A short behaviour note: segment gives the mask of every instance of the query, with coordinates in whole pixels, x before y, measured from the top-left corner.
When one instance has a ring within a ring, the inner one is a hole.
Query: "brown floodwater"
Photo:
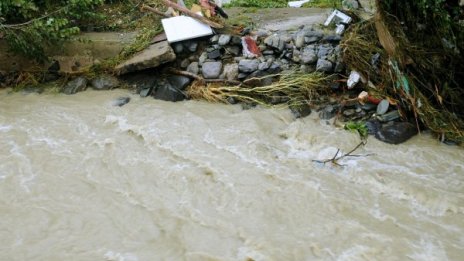
[[[462,260],[464,253],[464,169],[462,148],[443,145],[425,133],[397,146],[383,143],[372,138],[356,153],[371,156],[342,159],[343,167],[318,164],[312,160],[331,158],[338,149],[346,153],[359,143],[359,136],[320,121],[315,114],[303,119],[294,120],[289,110],[257,108],[245,111],[239,107],[193,101],[173,103],[141,98],[125,90],[105,92],[87,91],[72,96],[44,94],[40,95],[0,92],[0,260],[112,260],[117,261],[172,260]],[[123,107],[114,107],[111,102],[119,96],[131,96],[131,102]]]

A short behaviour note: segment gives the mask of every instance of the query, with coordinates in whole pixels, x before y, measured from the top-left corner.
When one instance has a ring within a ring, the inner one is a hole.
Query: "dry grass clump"
[[[296,106],[310,103],[322,93],[326,93],[328,88],[329,77],[321,73],[307,73],[293,72],[287,74],[271,75],[259,78],[254,78],[247,81],[260,80],[269,77],[273,78],[278,77],[279,79],[270,85],[257,87],[251,87],[246,85],[246,83],[236,86],[225,86],[219,83],[211,83],[206,85],[196,82],[190,86],[187,92],[192,99],[203,100],[211,102],[218,102],[227,103],[229,98],[233,98],[237,101],[250,103],[254,103],[268,106],[273,104],[272,99],[278,98],[282,98],[286,100],[286,104],[290,106]]]

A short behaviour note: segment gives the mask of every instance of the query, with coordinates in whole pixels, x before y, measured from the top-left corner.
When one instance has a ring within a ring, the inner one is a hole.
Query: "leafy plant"
[[[45,61],[47,58],[44,50],[59,44],[80,32],[78,21],[82,19],[102,17],[101,15],[93,11],[95,7],[102,4],[104,0],[60,0],[56,1],[48,0],[12,0],[0,2],[0,36],[4,37],[9,45],[10,49],[14,52],[39,61]]]
[[[368,130],[366,124],[363,122],[355,122],[349,121],[351,122],[346,123],[344,127],[345,129],[350,131],[357,132],[360,136],[362,139],[366,139],[368,135]]]

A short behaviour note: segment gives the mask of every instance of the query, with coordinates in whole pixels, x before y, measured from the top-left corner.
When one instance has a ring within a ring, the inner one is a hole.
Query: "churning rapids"
[[[113,260],[117,261],[176,260],[462,260],[464,253],[464,153],[461,148],[440,144],[427,134],[422,134],[399,146],[384,144],[372,138],[356,153],[373,155],[342,160],[344,167],[317,164],[311,160],[331,158],[339,148],[346,153],[360,143],[357,135],[320,122],[315,115],[295,121],[288,110],[258,108],[244,111],[240,107],[191,101],[172,103],[131,96],[132,102],[122,107],[112,106],[112,101],[119,96],[130,95],[125,90],[107,92],[86,91],[73,96],[0,93],[0,260]]]

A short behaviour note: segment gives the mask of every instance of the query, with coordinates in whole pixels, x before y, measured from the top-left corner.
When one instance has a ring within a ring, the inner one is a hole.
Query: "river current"
[[[337,151],[348,152],[360,142],[358,136],[320,121],[315,113],[307,118],[295,120],[288,110],[259,108],[243,111],[241,107],[191,101],[172,103],[139,97],[123,90],[105,92],[87,91],[72,96],[43,94],[12,94],[0,90],[0,260],[99,260],[106,261],[185,260],[458,260],[464,259],[464,153],[462,148],[440,144],[425,132],[400,145],[391,145],[369,138],[366,146],[355,152],[364,156],[341,159],[343,166],[325,165],[312,161],[331,158]],[[131,95],[131,103],[117,108],[112,103],[116,97]]]

